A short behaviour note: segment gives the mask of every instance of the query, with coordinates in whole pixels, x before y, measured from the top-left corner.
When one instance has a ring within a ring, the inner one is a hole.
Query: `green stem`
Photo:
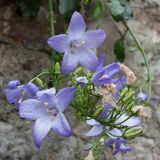
[[[45,74],[50,74],[50,73],[46,71],[44,72],[43,72],[39,74],[35,77],[28,82],[32,82],[37,78]]]
[[[51,36],[55,35],[55,31],[54,24],[55,20],[54,17],[53,4],[53,0],[48,0],[49,13],[49,17],[50,25]],[[54,68],[54,66],[56,62],[56,54],[54,50],[52,49],[51,57],[52,59],[52,65]]]
[[[138,48],[142,55],[147,69],[148,75],[148,97],[147,102],[149,102],[151,96],[152,84],[152,76],[150,66],[145,52],[142,46],[135,36],[131,29],[130,28],[124,20],[123,23],[126,28],[129,32],[132,37],[137,45]]]

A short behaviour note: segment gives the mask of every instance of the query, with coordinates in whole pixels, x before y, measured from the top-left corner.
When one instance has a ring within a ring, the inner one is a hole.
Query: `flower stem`
[[[51,36],[55,35],[55,30],[54,25],[55,21],[53,7],[53,0],[48,0],[49,14],[50,28]],[[52,59],[52,65],[54,68],[54,66],[56,62],[56,54],[54,50],[52,49],[51,57]]]
[[[149,102],[151,96],[152,86],[152,76],[150,66],[145,52],[144,49],[141,44],[137,39],[132,31],[125,21],[123,21],[123,23],[126,28],[129,32],[132,37],[137,45],[138,48],[142,55],[147,69],[148,75],[148,97],[147,102]]]
[[[30,82],[32,82],[37,78],[45,74],[50,74],[50,72],[45,71],[39,74],[29,81]]]

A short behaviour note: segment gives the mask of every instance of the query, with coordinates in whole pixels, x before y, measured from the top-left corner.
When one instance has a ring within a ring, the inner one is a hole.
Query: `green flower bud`
[[[129,92],[128,86],[127,88],[126,86],[120,94],[120,97],[122,97],[127,93]]]
[[[124,136],[126,139],[130,139],[129,140],[134,138],[143,132],[143,128],[141,127],[133,127],[135,128],[131,128],[127,130],[124,134]]]
[[[40,78],[36,77],[35,79],[38,85],[42,88],[44,88],[44,86],[43,82]]]
[[[77,76],[81,74],[83,71],[84,70],[80,67],[78,68],[74,71],[74,75],[78,75]]]
[[[93,116],[98,117],[100,117],[98,116],[102,113],[103,109],[100,105],[96,107],[96,111],[94,112]]]
[[[61,73],[60,70],[60,66],[59,62],[56,62],[55,67],[55,73],[57,74]]]
[[[131,102],[126,108],[127,111],[131,111],[132,108],[135,104],[135,102]]]
[[[122,101],[125,102],[127,102],[134,98],[134,96],[135,92],[133,91],[129,91],[131,92],[128,92]]]

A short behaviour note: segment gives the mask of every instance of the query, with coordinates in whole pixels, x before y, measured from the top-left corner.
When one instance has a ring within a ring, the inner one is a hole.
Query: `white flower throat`
[[[79,48],[86,43],[85,42],[85,41],[78,42],[77,40],[72,40],[72,42],[71,40],[69,44],[70,46],[71,52],[73,53]]]

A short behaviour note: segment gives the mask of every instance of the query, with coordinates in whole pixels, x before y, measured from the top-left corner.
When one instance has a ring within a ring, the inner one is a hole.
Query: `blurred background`
[[[48,18],[48,0],[0,0],[0,160],[81,160],[88,154],[84,149],[85,144],[87,144],[87,138],[80,136],[89,129],[74,117],[74,111],[71,107],[66,113],[73,130],[74,135],[69,138],[65,139],[58,137],[51,133],[45,139],[40,150],[37,150],[34,146],[31,134],[32,122],[27,121],[19,118],[17,109],[7,103],[3,95],[3,89],[9,80],[19,79],[23,83],[27,82],[44,69],[51,66],[51,51],[47,45],[47,40],[50,35],[50,28]],[[113,62],[119,58],[114,52],[114,44],[120,37],[124,29],[123,23],[117,23],[111,16],[107,7],[107,0],[102,1],[100,3],[95,0],[90,1],[68,0],[61,0],[56,3],[61,6],[59,10],[56,10],[56,19],[55,30],[56,34],[63,33],[67,27],[70,17],[74,10],[80,11],[83,15],[89,29],[91,29],[99,27],[105,30],[107,37],[106,41],[98,51],[100,56],[102,52],[106,52],[106,64]],[[133,0],[129,2],[134,12],[134,17],[127,21],[128,24],[142,44],[147,54],[151,67],[153,78],[153,95],[158,97],[160,94],[160,0]],[[130,145],[133,146],[133,151],[125,155],[117,154],[115,160],[160,160],[160,109],[159,104],[156,106],[149,106],[147,110],[148,117],[144,119],[144,131],[142,135],[134,140]],[[133,39],[128,35],[126,35],[125,42],[126,49],[124,54],[120,57],[120,59],[133,70],[144,86],[147,75],[145,64],[141,54],[137,51],[132,51],[128,48],[134,46]],[[64,4],[69,8],[64,8]]]

